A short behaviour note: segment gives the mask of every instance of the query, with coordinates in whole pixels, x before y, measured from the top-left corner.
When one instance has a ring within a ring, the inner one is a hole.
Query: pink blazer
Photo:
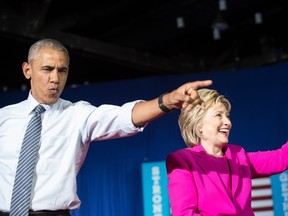
[[[225,157],[226,157],[229,170],[226,176],[230,177],[231,187],[228,192],[225,187],[220,176],[218,171],[211,166],[211,160],[201,145],[198,145],[192,148],[184,148],[171,153],[167,157],[166,162],[166,166],[168,177],[168,191],[172,213],[173,216],[191,216],[195,215],[210,216],[250,216],[254,215],[251,205],[251,191],[252,183],[251,179],[255,178],[268,176],[280,173],[288,169],[288,142],[279,149],[268,151],[263,151],[247,153],[243,148],[237,145],[229,144],[225,146],[226,150]]]

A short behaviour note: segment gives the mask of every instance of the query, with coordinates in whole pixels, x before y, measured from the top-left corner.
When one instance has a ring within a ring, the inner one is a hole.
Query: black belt
[[[40,211],[29,211],[29,216],[71,216],[69,210],[57,210],[53,211],[47,210],[44,210]],[[9,212],[1,212],[0,210],[0,216],[9,216]]]

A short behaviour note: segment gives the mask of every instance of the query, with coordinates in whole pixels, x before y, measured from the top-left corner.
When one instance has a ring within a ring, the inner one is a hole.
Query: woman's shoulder
[[[245,150],[241,145],[237,144],[227,144],[227,148],[228,148],[232,151],[237,151],[238,152],[240,151],[243,152],[241,151],[245,152]]]
[[[190,158],[198,154],[203,151],[203,147],[201,145],[197,145],[193,147],[188,147],[179,149],[169,153],[168,156],[168,157],[179,158],[185,159],[186,158]]]

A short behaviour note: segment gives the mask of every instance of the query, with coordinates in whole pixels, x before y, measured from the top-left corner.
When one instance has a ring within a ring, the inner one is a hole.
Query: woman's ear
[[[22,70],[24,75],[26,79],[30,79],[31,77],[31,69],[30,64],[29,64],[26,62],[25,61],[22,65]]]
[[[203,131],[202,130],[202,126],[200,125],[198,125],[197,130],[197,134],[200,138],[201,136]]]

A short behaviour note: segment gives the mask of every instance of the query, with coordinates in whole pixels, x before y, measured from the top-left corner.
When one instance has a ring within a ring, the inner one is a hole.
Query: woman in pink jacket
[[[182,110],[178,120],[182,136],[188,148],[181,149],[171,153],[167,156],[166,165],[168,176],[168,190],[171,208],[173,216],[192,216],[196,215],[207,216],[252,216],[254,215],[251,205],[251,197],[252,179],[260,177],[270,176],[274,174],[280,173],[288,169],[288,143],[284,144],[281,148],[277,150],[253,152],[247,152],[240,146],[227,143],[232,124],[229,117],[229,113],[231,108],[231,104],[223,95],[219,95],[217,91],[209,89],[199,89],[198,93],[203,102],[189,111]]]

